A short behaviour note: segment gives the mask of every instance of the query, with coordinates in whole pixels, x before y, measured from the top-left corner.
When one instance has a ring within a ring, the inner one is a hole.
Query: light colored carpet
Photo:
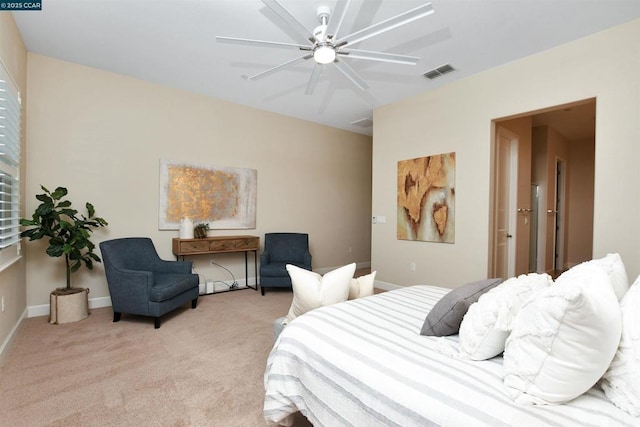
[[[287,313],[292,299],[292,292],[268,291],[264,297],[252,289],[200,297],[195,311],[188,304],[163,318],[161,328],[154,330],[152,319],[123,315],[120,322],[112,323],[112,308],[94,309],[88,319],[65,325],[49,325],[45,317],[27,319],[10,349],[0,370],[0,426],[265,426],[262,410],[264,393],[263,378],[267,357],[273,343],[273,320]]]

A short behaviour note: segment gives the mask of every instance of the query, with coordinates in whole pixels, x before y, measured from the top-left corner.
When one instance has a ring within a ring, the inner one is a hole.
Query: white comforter
[[[439,338],[421,336],[419,332],[428,311],[449,289],[427,286],[413,286],[314,310],[296,319],[282,332],[269,357],[265,374],[265,390],[264,414],[268,421],[287,425],[292,414],[299,410],[316,426],[459,426],[581,426],[639,426],[640,419],[632,417],[609,402],[597,386],[568,404],[553,406],[522,406],[514,404],[507,396],[502,381],[502,357],[480,362],[457,359],[457,337]]]

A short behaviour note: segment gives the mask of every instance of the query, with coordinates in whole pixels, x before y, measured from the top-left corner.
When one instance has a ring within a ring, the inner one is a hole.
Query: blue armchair
[[[191,308],[196,308],[199,291],[199,276],[191,273],[192,269],[192,262],[166,261],[160,259],[150,238],[123,238],[101,242],[100,246],[114,314],[113,322],[119,322],[122,313],[155,317],[154,328],[160,328],[160,317],[191,300]]]
[[[292,264],[304,269],[311,270],[312,257],[309,251],[308,234],[302,233],[265,233],[264,250],[260,257],[260,280],[261,294],[265,295],[265,288],[292,288],[291,280],[286,268],[286,264]]]

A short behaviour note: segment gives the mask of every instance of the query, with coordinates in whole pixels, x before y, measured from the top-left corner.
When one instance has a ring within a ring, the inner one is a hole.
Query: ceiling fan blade
[[[249,77],[249,80],[256,80],[267,76],[275,72],[287,67],[292,66],[299,62],[313,58],[313,54],[309,54],[294,59],[281,64],[259,73]]]
[[[298,40],[303,41],[301,40],[309,41],[313,43],[313,39],[311,37],[312,31],[307,29],[286,9],[276,0],[262,0],[262,2],[274,12],[290,26],[297,34],[301,38]]]
[[[355,70],[344,61],[340,61],[336,59],[334,63],[340,72],[341,72],[348,78],[360,89],[364,91],[370,87],[366,83],[358,74]]]
[[[331,14],[326,30],[326,35],[334,39],[335,39],[344,18],[350,2],[350,0],[337,0],[336,4]]]
[[[350,49],[336,51],[337,55],[343,55],[350,58],[369,60],[401,64],[416,65],[420,59],[419,57],[404,55],[370,51]]]
[[[297,44],[268,41],[249,39],[230,37],[216,36],[216,40],[219,42],[233,44],[253,45],[273,47],[280,48],[294,48],[304,50],[311,50],[313,46],[309,45],[301,45]]]
[[[315,64],[309,80],[305,91],[305,95],[311,95],[314,91],[319,79],[322,70],[322,66],[319,64]]]
[[[429,15],[433,13],[433,8],[431,3],[427,3],[396,16],[372,25],[356,32],[341,38],[335,41],[335,45],[338,47],[355,44],[372,37],[413,21]]]

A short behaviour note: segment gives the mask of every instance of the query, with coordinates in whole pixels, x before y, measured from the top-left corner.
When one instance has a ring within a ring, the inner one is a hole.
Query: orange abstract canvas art
[[[448,153],[400,161],[398,163],[397,214],[397,238],[401,240],[411,240],[450,243],[454,243],[455,231],[455,153]]]
[[[207,223],[213,229],[246,229],[255,228],[256,220],[256,170],[239,168],[219,167],[174,162],[161,160],[160,165],[160,229],[178,229],[182,218],[189,218],[195,223]]]

